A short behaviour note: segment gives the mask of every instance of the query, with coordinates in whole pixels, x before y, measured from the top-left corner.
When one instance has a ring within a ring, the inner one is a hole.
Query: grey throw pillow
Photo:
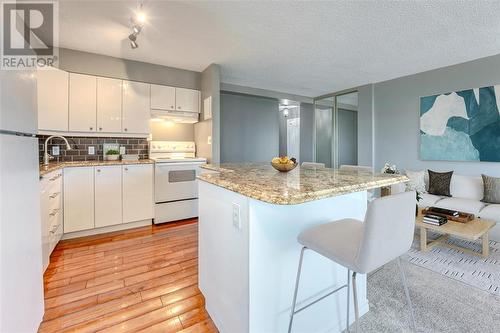
[[[492,177],[483,174],[482,176],[484,185],[484,197],[482,201],[486,203],[496,204],[500,204],[500,178]]]
[[[451,197],[450,190],[450,186],[451,180],[453,173],[453,171],[441,173],[435,172],[428,169],[429,177],[429,188],[428,193],[441,196],[446,196]]]

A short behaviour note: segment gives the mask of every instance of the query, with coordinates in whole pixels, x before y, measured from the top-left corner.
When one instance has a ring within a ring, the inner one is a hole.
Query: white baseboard
[[[70,239],[74,238],[94,235],[123,230],[140,227],[145,226],[152,225],[152,219],[146,219],[148,220],[143,220],[124,224],[120,224],[116,225],[93,229],[74,232],[68,233],[63,234],[62,239]]]

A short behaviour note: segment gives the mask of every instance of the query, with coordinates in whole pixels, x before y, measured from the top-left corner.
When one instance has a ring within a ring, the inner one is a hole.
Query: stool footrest
[[[291,314],[292,316],[313,305],[331,295],[344,288],[348,287],[347,283],[330,292],[324,295],[310,303],[300,308]]]

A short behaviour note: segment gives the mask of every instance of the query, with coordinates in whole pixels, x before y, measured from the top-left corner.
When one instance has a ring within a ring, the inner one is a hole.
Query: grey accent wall
[[[200,122],[194,125],[195,134],[195,141],[197,148],[197,155],[201,157],[205,157],[209,162],[216,163],[220,162],[220,66],[216,64],[212,64],[204,70],[201,75],[201,103],[202,111],[200,115]],[[204,100],[211,96],[212,98],[212,119],[203,119],[204,115]],[[211,143],[208,142],[210,137]]]
[[[151,128],[152,140],[161,141],[194,141],[194,124],[188,124],[165,122],[159,122],[151,121]]]
[[[274,99],[228,93],[221,93],[221,113],[220,134],[221,162],[268,162],[279,153],[279,128],[278,101]]]
[[[500,55],[496,55],[461,64],[438,69],[392,80],[375,84],[374,89],[375,143],[375,165],[377,169],[381,168],[386,161],[397,164],[400,169],[431,169],[441,171],[454,170],[457,174],[470,175],[479,175],[483,173],[494,176],[500,176],[500,163],[486,162],[458,162],[422,161],[419,157],[419,97],[466,89],[500,84]]]
[[[309,103],[301,103],[300,106],[300,157],[301,161],[313,161],[314,121],[314,109],[313,104]]]
[[[373,84],[358,87],[358,164],[365,166],[374,166],[374,137],[373,128],[374,124],[373,119],[374,115],[373,110]]]
[[[100,76],[151,83],[194,89],[200,89],[201,83],[201,73],[197,72],[137,61],[119,58],[64,48],[59,48],[59,67],[64,70],[72,72]]]

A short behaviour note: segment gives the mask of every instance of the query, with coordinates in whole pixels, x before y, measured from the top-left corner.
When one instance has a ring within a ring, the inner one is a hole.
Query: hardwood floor
[[[204,307],[204,299],[197,286],[197,220],[193,220],[140,228],[124,231],[63,241],[58,244],[51,257],[51,261],[44,276],[45,294],[45,316],[38,332],[193,332],[218,332]]]

